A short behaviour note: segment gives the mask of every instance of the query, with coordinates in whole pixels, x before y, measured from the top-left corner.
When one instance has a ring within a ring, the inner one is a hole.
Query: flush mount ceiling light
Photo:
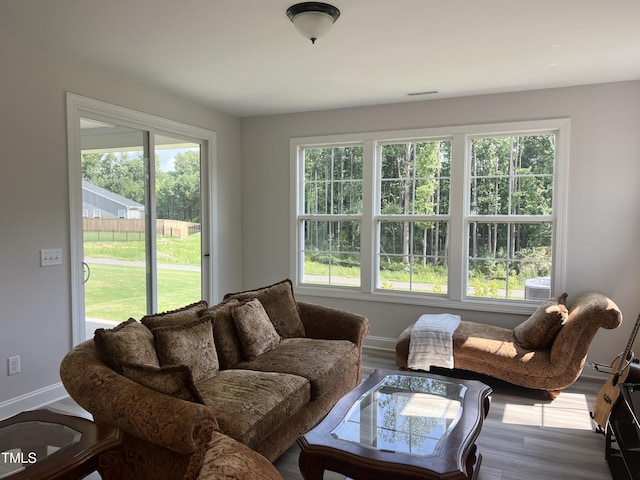
[[[286,13],[300,34],[309,39],[314,44],[316,40],[328,32],[331,27],[340,16],[340,11],[335,7],[326,3],[316,2],[303,2],[289,7]]]

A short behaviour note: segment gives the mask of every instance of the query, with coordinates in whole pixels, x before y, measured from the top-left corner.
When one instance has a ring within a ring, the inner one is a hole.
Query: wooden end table
[[[460,380],[426,373],[386,370],[375,370],[368,379],[340,400],[320,424],[297,439],[301,450],[298,464],[305,480],[321,480],[325,470],[337,472],[355,479],[447,479],[476,480],[482,458],[474,443],[489,409],[491,388],[481,382],[470,380]]]
[[[104,480],[115,480],[122,477],[121,433],[116,427],[98,424],[83,418],[56,413],[47,409],[23,412],[0,423],[0,479],[15,480],[34,480],[79,479],[97,470]]]

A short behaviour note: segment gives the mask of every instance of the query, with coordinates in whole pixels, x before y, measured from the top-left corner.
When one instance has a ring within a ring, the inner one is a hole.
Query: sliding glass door
[[[175,309],[201,299],[202,281],[201,275],[202,251],[202,239],[201,235],[202,221],[201,211],[202,199],[200,187],[201,183],[201,152],[200,145],[161,135],[156,135],[155,149],[155,203],[156,207],[155,256],[157,271],[157,311],[165,311]]]
[[[210,227],[206,175],[208,141],[174,132],[138,125],[103,115],[80,112],[78,119],[78,154],[79,168],[70,168],[75,185],[72,189],[72,218],[81,219],[76,228],[82,237],[75,247],[81,270],[81,282],[74,296],[75,315],[84,333],[74,333],[75,343],[93,336],[95,328],[109,328],[132,317],[138,319],[147,314],[175,309],[210,296],[212,279],[208,276],[211,246],[207,239]]]

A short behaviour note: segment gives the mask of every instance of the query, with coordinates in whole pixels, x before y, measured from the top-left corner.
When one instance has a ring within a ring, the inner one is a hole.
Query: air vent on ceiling
[[[431,95],[436,94],[439,92],[436,90],[430,90],[432,91],[427,91],[411,92],[406,95],[410,96],[414,96]]]

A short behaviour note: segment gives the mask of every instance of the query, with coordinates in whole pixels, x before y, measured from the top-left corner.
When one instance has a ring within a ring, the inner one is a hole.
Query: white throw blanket
[[[412,330],[409,348],[408,365],[409,369],[424,370],[429,370],[431,366],[453,368],[454,363],[453,354],[453,334],[460,324],[461,316],[449,314],[424,314],[416,322]]]

